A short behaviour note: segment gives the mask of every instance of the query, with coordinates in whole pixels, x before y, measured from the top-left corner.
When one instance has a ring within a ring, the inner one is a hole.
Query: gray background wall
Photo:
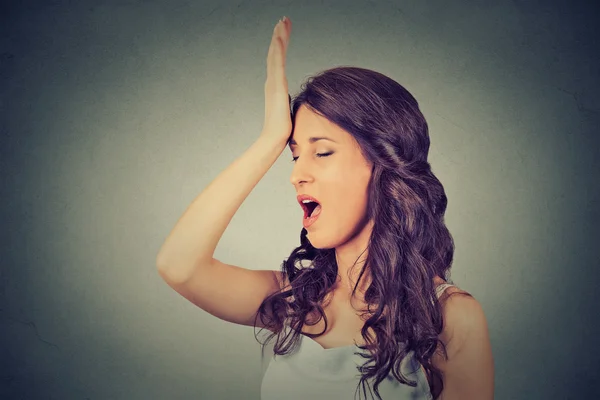
[[[591,2],[504,1],[298,2],[57,1],[3,5],[0,31],[2,212],[0,290],[1,366],[0,397],[7,399],[258,399],[261,379],[260,348],[251,327],[231,325],[192,305],[167,286],[156,272],[155,257],[164,239],[192,199],[257,138],[262,125],[266,53],[273,25],[285,14],[294,22],[286,69],[292,94],[308,76],[335,65],[355,65],[377,70],[397,80],[416,96],[430,125],[431,145],[430,161],[448,194],[447,223],[456,243],[453,281],[477,297],[487,314],[495,359],[497,399],[575,399],[599,397],[597,283],[599,260],[599,109],[598,14]],[[223,236],[215,256],[223,261],[254,269],[276,269],[299,242],[301,215],[289,177],[292,169],[291,154],[286,150],[244,203]]]

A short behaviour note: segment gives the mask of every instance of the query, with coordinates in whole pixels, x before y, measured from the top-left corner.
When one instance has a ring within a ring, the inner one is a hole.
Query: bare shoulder
[[[443,316],[443,330],[439,337],[445,346],[447,358],[436,352],[432,358],[432,363],[442,371],[444,385],[442,399],[493,399],[494,385],[494,364],[487,321],[481,304],[469,293],[456,287],[449,287],[440,302]]]
[[[468,292],[455,286],[447,288],[440,299],[442,309],[444,325],[440,338],[446,346],[449,354],[458,352],[464,345],[470,337],[477,336],[487,335],[487,323],[484,311],[478,300]]]

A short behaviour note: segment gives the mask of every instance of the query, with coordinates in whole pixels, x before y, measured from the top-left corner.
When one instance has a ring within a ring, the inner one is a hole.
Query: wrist
[[[257,141],[259,141],[265,145],[269,146],[277,150],[281,151],[286,147],[288,143],[289,137],[283,138],[280,136],[276,136],[269,133],[265,131],[262,131]]]

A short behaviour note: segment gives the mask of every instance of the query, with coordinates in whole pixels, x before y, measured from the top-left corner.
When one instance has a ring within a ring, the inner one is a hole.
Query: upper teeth
[[[306,203],[313,202],[315,201],[309,200],[302,200],[302,202],[306,204]]]

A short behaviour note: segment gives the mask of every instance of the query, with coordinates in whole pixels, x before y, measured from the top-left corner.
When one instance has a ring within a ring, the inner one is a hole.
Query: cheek
[[[331,199],[333,213],[343,212],[344,214],[353,213],[361,213],[366,209],[367,191],[371,168],[363,165],[356,165],[361,161],[354,159],[339,159],[337,163],[332,163],[327,170],[322,173],[320,181],[326,189],[328,194],[327,198]]]
[[[367,192],[366,185],[361,178],[357,179],[355,174],[351,173],[347,173],[343,175],[344,180],[339,180],[335,185],[331,185],[331,198],[335,200],[332,202],[333,208],[332,213],[338,216],[343,216],[344,221],[339,223],[348,223],[352,224],[359,220],[366,211],[367,201]]]

